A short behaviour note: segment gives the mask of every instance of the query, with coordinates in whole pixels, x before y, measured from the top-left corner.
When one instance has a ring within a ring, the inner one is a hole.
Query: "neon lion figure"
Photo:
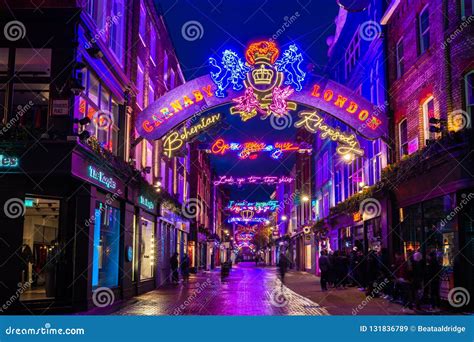
[[[282,58],[276,61],[275,65],[277,66],[278,71],[284,72],[286,77],[285,84],[289,85],[294,84],[296,88],[296,91],[300,91],[302,88],[301,82],[302,82],[307,74],[300,69],[300,65],[303,60],[301,53],[298,53],[298,47],[294,44],[289,46],[289,48],[283,52]]]
[[[209,58],[209,63],[214,67],[218,69],[216,73],[211,71],[211,77],[213,81],[217,86],[217,89],[215,93],[216,96],[221,98],[226,96],[225,89],[232,84],[232,88],[237,91],[242,89],[243,85],[240,83],[246,78],[246,74],[250,69],[241,60],[236,53],[230,50],[224,50],[220,67],[215,58]]]

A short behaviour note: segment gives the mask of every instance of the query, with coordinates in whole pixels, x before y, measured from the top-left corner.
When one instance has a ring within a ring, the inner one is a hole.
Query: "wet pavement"
[[[208,272],[201,272],[197,275],[192,276],[188,284],[181,284],[158,289],[123,302],[116,306],[109,314],[118,315],[328,315],[327,310],[321,307],[316,303],[302,296],[282,285],[278,278],[274,267],[255,267],[255,263],[242,263],[232,268],[229,276],[222,281],[219,270]]]
[[[401,305],[382,298],[369,298],[361,291],[356,288],[332,289],[326,292],[322,292],[320,287],[319,278],[306,272],[291,271],[286,274],[284,286],[279,281],[275,267],[256,267],[254,263],[246,262],[234,265],[228,277],[221,279],[220,269],[212,271],[201,271],[196,275],[192,275],[188,283],[176,285],[168,285],[147,293],[135,297],[131,299],[117,302],[110,306],[102,308],[96,308],[81,314],[142,315],[306,315],[397,315],[416,314],[413,310],[404,309]]]

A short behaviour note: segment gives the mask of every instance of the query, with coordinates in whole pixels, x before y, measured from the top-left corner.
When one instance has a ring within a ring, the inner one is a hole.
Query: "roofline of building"
[[[397,8],[400,3],[400,0],[392,0],[390,4],[384,14],[381,20],[381,24],[384,25],[386,25],[391,18],[393,14]]]

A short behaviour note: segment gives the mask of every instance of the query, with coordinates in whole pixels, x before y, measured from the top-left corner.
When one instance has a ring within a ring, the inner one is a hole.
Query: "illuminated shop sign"
[[[155,206],[154,203],[145,197],[143,196],[139,196],[139,204],[141,205],[149,210],[154,210]]]
[[[242,201],[238,202],[234,201],[230,201],[226,209],[232,212],[236,213],[240,213],[241,211],[248,210],[252,211],[256,213],[264,213],[270,211],[275,211],[279,204],[279,202],[275,200],[271,200],[266,202],[254,202]]]
[[[88,167],[88,177],[98,182],[102,185],[106,187],[108,189],[116,189],[117,185],[113,178],[109,176],[106,175],[103,171],[97,170],[94,166],[90,165]]]
[[[218,123],[221,119],[222,115],[219,113],[210,116],[201,118],[198,123],[189,127],[184,127],[178,131],[173,131],[168,134],[163,140],[163,148],[164,154],[171,157],[173,152],[178,150],[187,142],[210,127]]]
[[[0,155],[0,168],[14,168],[19,166],[19,159],[16,157],[11,157],[1,154]]]
[[[240,159],[256,159],[258,154],[262,152],[268,152],[273,159],[278,159],[282,156],[284,152],[310,152],[311,150],[308,144],[303,143],[300,145],[290,142],[277,142],[273,144],[269,144],[253,141],[242,143],[237,143],[233,142],[227,143],[222,139],[217,139],[212,145],[210,149],[210,153],[217,155],[223,155],[228,151],[233,151],[237,152]]]
[[[319,133],[320,137],[324,139],[328,139],[336,142],[337,146],[336,150],[339,155],[348,155],[363,156],[364,152],[360,147],[359,143],[355,135],[345,133],[336,128],[333,128],[325,123],[323,118],[318,115],[316,111],[303,111],[299,113],[300,120],[294,124],[296,128],[305,127],[310,133]]]
[[[283,176],[282,177],[272,176],[258,176],[240,177],[224,176],[220,176],[218,180],[214,181],[214,185],[232,185],[253,184],[257,184],[274,185],[284,183],[291,183],[295,178]]]
[[[167,93],[136,116],[136,126],[140,135],[150,141],[160,139],[170,131],[196,114],[224,105],[231,105],[230,112],[240,116],[243,122],[260,115],[263,120],[271,116],[288,116],[301,105],[322,111],[342,121],[357,131],[360,135],[370,139],[376,139],[387,135],[387,119],[384,107],[377,107],[354,91],[336,82],[304,72],[304,56],[297,44],[291,44],[282,53],[275,42],[267,41],[258,41],[250,44],[245,52],[245,59],[236,52],[226,48],[219,57],[210,57],[210,74],[191,80]]]

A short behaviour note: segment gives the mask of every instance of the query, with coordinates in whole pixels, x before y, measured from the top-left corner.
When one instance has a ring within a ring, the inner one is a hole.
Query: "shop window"
[[[152,278],[154,276],[155,260],[155,223],[141,217],[140,222],[140,237],[141,235],[140,244],[140,280],[144,280]]]
[[[396,61],[397,71],[396,69],[397,75],[397,79],[401,77],[404,73],[404,58],[405,60],[404,52],[403,37],[397,42],[396,49]]]
[[[64,262],[58,238],[60,205],[59,200],[34,197],[27,197],[25,200],[25,212],[23,230],[23,243],[19,251],[21,262],[20,261],[21,272],[19,276],[19,281],[26,290],[21,293],[20,300],[35,300],[55,297],[56,279],[59,265]]]
[[[15,83],[13,87],[13,99],[12,103],[14,112],[23,114],[18,116],[20,117],[18,122],[29,129],[40,129],[46,127],[46,125],[48,114],[49,92],[49,84],[33,83]]]
[[[92,269],[92,287],[100,286],[113,287],[118,286],[119,262],[120,228],[120,210],[105,203],[97,201],[94,216],[93,258]]]
[[[310,245],[305,245],[305,268],[308,270],[312,268],[312,246]]]
[[[400,153],[400,157],[402,157],[406,155],[408,155],[408,133],[407,120],[405,117],[399,124],[399,139]]]
[[[461,16],[462,20],[465,20],[471,16],[474,15],[474,0],[460,0],[461,4]]]
[[[464,119],[466,123],[465,128],[471,128],[472,126],[471,121],[473,116],[474,110],[474,71],[471,71],[465,76],[465,80],[464,84],[465,88],[466,110],[469,116],[470,117]]]
[[[430,32],[429,11],[428,4],[420,13],[418,16],[418,43],[419,55],[423,54],[430,46]]]

